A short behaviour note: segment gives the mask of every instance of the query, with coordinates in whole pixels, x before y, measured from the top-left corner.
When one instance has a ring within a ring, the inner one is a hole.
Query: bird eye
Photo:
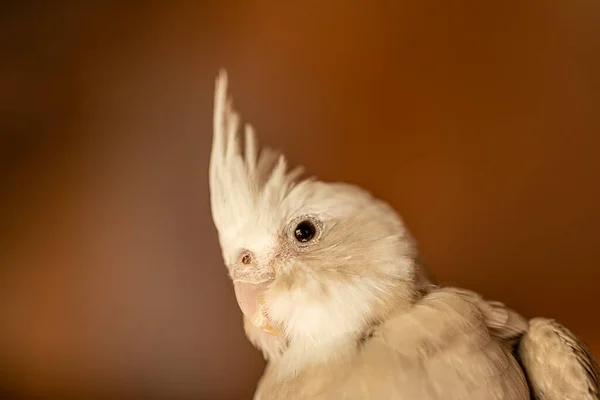
[[[304,220],[299,223],[295,229],[294,234],[297,241],[305,243],[311,240],[315,237],[316,233],[316,227],[312,222],[308,220]]]

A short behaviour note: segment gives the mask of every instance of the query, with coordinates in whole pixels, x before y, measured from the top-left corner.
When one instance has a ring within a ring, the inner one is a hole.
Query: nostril
[[[249,251],[248,253],[247,251],[242,253],[241,260],[242,264],[247,265],[251,264],[252,262],[252,256]]]

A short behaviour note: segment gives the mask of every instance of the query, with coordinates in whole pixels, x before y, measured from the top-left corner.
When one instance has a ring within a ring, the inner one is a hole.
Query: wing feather
[[[585,344],[576,337],[571,331],[552,319],[540,318],[530,320],[528,332],[521,339],[518,350],[523,367],[528,377],[534,398],[541,400],[600,400],[599,389],[599,378],[600,374],[598,364]]]

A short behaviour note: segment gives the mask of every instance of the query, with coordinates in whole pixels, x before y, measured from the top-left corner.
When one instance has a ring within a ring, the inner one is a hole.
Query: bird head
[[[303,167],[288,168],[285,156],[267,147],[259,147],[253,128],[247,124],[241,129],[240,119],[228,94],[228,79],[225,71],[221,70],[216,80],[214,115],[214,132],[209,172],[212,215],[218,234],[223,259],[228,269],[241,310],[254,326],[275,335],[284,335],[288,341],[301,340],[312,342],[347,335],[359,336],[402,302],[412,302],[423,279],[416,262],[416,246],[401,219],[389,205],[356,186],[343,183],[330,183],[303,177]]]

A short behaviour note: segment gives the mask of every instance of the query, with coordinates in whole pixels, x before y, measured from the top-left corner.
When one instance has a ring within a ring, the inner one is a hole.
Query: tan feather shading
[[[528,377],[534,399],[543,400],[600,400],[599,389],[599,381],[600,371],[597,363],[584,343],[579,340],[571,331],[552,319],[540,318],[530,320],[528,332],[522,338],[518,349],[520,358]]]

